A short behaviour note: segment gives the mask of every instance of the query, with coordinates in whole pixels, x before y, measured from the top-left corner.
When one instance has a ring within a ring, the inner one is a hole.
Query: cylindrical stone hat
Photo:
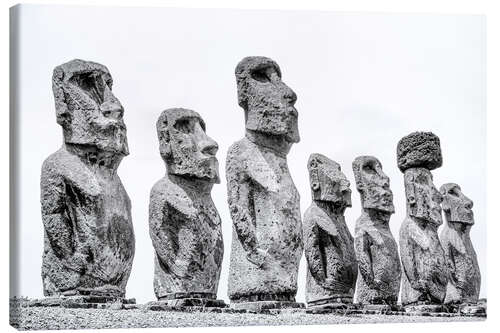
[[[432,170],[441,167],[442,163],[442,157],[439,137],[431,132],[413,132],[400,140],[397,146],[397,160],[398,168],[403,172],[409,168],[420,167]]]

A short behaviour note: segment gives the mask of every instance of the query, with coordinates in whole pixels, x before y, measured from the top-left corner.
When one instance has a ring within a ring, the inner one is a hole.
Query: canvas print
[[[273,11],[213,9],[89,7],[50,5],[17,5],[11,9],[11,207],[10,324],[19,330],[206,326],[279,325],[459,321],[481,321],[487,317],[486,260],[485,16],[472,15],[341,13],[313,11]]]

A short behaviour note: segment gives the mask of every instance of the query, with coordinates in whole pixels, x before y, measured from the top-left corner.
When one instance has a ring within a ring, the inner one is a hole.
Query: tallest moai
[[[268,307],[301,306],[294,301],[297,290],[297,275],[303,248],[299,195],[288,170],[287,155],[293,143],[300,142],[297,123],[298,114],[295,108],[296,94],[281,79],[281,71],[277,63],[267,57],[246,57],[238,64],[235,71],[238,91],[238,103],[245,111],[245,137],[231,146],[228,152],[226,170],[228,193],[228,201],[233,222],[233,228],[228,293],[233,307]]]
[[[96,63],[79,60],[74,60],[54,68],[53,89],[55,99],[57,122],[63,129],[64,142],[61,148],[44,161],[41,174],[41,208],[45,239],[42,270],[44,292],[46,296],[64,295],[69,296],[79,295],[102,296],[106,298],[122,298],[125,294],[125,289],[131,270],[135,247],[135,241],[131,215],[131,203],[117,173],[117,169],[123,157],[129,154],[122,105],[112,92],[112,79],[107,67]]]

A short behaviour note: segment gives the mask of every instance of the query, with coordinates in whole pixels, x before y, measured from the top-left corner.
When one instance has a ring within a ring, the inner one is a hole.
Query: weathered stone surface
[[[297,274],[303,248],[300,210],[299,203],[299,194],[289,173],[286,156],[292,144],[299,141],[297,122],[298,115],[294,105],[297,96],[281,79],[281,72],[278,65],[267,57],[246,57],[238,65],[235,72],[237,81],[239,105],[245,110],[246,128],[245,137],[231,146],[228,151],[226,169],[228,200],[233,226],[228,292],[231,302],[261,301],[270,299],[294,301],[297,289]]]
[[[397,244],[389,227],[390,216],[394,213],[393,197],[389,179],[382,169],[382,165],[378,159],[372,156],[360,156],[355,159],[352,164],[357,189],[360,194],[361,199],[362,213],[356,222],[355,233],[355,250],[360,274],[358,276],[356,289],[357,301],[363,304],[396,304],[398,299],[401,276],[401,268]]]
[[[358,269],[355,254],[353,239],[346,225],[344,214],[346,208],[351,206],[351,195],[350,184],[337,163],[320,154],[312,154],[309,159],[308,166],[312,196],[313,200],[310,207],[305,211],[303,225],[304,229],[305,255],[308,263],[306,286],[306,300],[308,307],[326,302],[337,303],[352,303]]]
[[[219,182],[218,162],[215,155],[218,149],[217,143],[205,134],[205,125],[200,115],[192,110],[174,108],[163,111],[157,122],[157,129],[160,147],[160,153],[166,165],[167,170],[166,175],[153,186],[150,197],[149,218],[150,234],[155,252],[154,292],[159,300],[170,300],[171,305],[200,305],[208,300],[215,301],[223,256],[223,241],[220,217],[211,197],[211,190],[214,184]],[[200,302],[189,302],[184,300],[176,303],[175,299],[200,299]]]
[[[126,284],[130,274],[135,250],[135,241],[130,210],[132,205],[117,173],[117,169],[123,157],[129,154],[122,106],[111,90],[112,78],[107,68],[100,64],[78,60],[74,60],[54,68],[53,89],[55,100],[57,121],[63,128],[64,142],[62,147],[44,161],[41,174],[41,210],[45,233],[42,273],[44,292],[45,296],[64,295],[86,295],[124,297]]]
[[[444,227],[440,235],[441,244],[444,250],[447,262],[449,275],[449,279],[446,292],[445,303],[469,303],[473,304],[477,303],[479,295],[481,282],[481,277],[477,257],[470,238],[470,230],[474,222],[474,218],[472,208],[474,203],[470,199],[463,194],[460,187],[456,184],[452,183],[441,185],[440,191],[443,197],[442,208],[447,222]]]
[[[403,172],[407,169],[417,167],[422,167],[431,170],[438,168],[442,165],[442,157],[439,138],[431,132],[414,132],[400,139],[397,148],[397,160],[399,169]]]
[[[406,151],[406,156],[420,156],[419,162],[411,165],[418,165],[404,170],[404,178],[407,207],[407,215],[400,228],[400,238],[399,242],[401,258],[404,271],[402,275],[401,301],[402,305],[431,304],[441,304],[444,300],[448,278],[444,252],[438,238],[437,229],[442,223],[441,206],[442,196],[433,183],[433,179],[430,170],[422,166],[437,165],[441,163],[431,162],[438,160],[436,152],[440,151],[439,140],[433,135],[422,136],[418,131],[402,139],[402,141],[413,142],[418,142],[418,145],[407,145],[416,149],[423,149],[427,147],[433,147],[428,155],[414,153],[410,150]],[[422,137],[427,137],[429,142],[423,141]],[[418,138],[412,141],[412,135]],[[401,141],[398,147],[402,146]]]

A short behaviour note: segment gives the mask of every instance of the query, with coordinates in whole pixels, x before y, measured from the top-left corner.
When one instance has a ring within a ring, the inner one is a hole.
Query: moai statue
[[[440,311],[445,295],[448,278],[444,251],[439,241],[437,230],[442,223],[441,205],[442,197],[434,185],[431,171],[443,165],[439,138],[431,132],[414,132],[400,140],[397,147],[397,160],[399,169],[404,173],[404,179],[407,207],[407,215],[400,228],[400,252],[404,271],[402,278],[401,303],[407,307],[407,311]]]
[[[309,159],[308,166],[312,196],[311,206],[305,212],[303,225],[304,231],[305,253],[308,265],[306,281],[306,300],[308,307],[344,308],[353,302],[353,298],[358,270],[355,253],[353,238],[346,224],[344,214],[347,207],[351,207],[351,196],[350,183],[342,172],[339,164],[320,154],[312,154]]]
[[[477,257],[470,238],[470,230],[474,222],[474,218],[472,209],[473,203],[470,199],[463,194],[460,187],[456,184],[452,183],[441,185],[440,191],[443,197],[442,208],[447,222],[444,227],[440,235],[440,240],[444,250],[448,266],[449,278],[445,300],[445,303],[462,306],[473,305],[477,304],[480,290],[481,278]]]
[[[295,303],[298,270],[303,248],[301,220],[299,202],[299,194],[292,180],[288,167],[286,157],[293,143],[299,142],[297,122],[298,114],[295,108],[296,95],[281,79],[281,72],[277,63],[266,57],[246,57],[238,64],[235,71],[237,83],[239,105],[245,110],[246,136],[232,145],[228,151],[226,169],[228,200],[233,226],[228,292],[232,308],[260,309],[267,307],[301,307],[302,303]]]
[[[131,214],[131,203],[117,173],[117,169],[123,157],[129,154],[122,106],[112,92],[112,78],[107,68],[97,63],[80,60],[73,60],[55,68],[53,74],[53,91],[55,99],[57,122],[63,129],[64,142],[61,148],[44,161],[41,173],[41,211],[45,234],[42,275],[45,296],[90,296],[94,300],[108,301],[125,297],[125,289],[131,270],[135,249],[135,242]]]
[[[154,290],[158,300],[172,306],[225,306],[224,301],[216,299],[217,291],[223,256],[223,241],[220,217],[211,197],[211,191],[214,184],[219,182],[218,162],[215,155],[218,149],[217,143],[205,134],[205,124],[199,114],[191,110],[179,108],[173,108],[162,112],[157,122],[157,131],[160,149],[160,154],[166,165],[166,175],[153,186],[150,197],[149,218],[150,234],[155,252]]]
[[[360,194],[362,211],[361,215],[356,222],[355,233],[355,250],[360,274],[357,281],[357,302],[364,305],[377,306],[389,308],[397,303],[400,288],[401,268],[397,244],[389,227],[389,219],[394,212],[393,195],[391,190],[389,177],[383,172],[381,162],[373,156],[359,156],[353,161],[352,165],[357,189]]]

